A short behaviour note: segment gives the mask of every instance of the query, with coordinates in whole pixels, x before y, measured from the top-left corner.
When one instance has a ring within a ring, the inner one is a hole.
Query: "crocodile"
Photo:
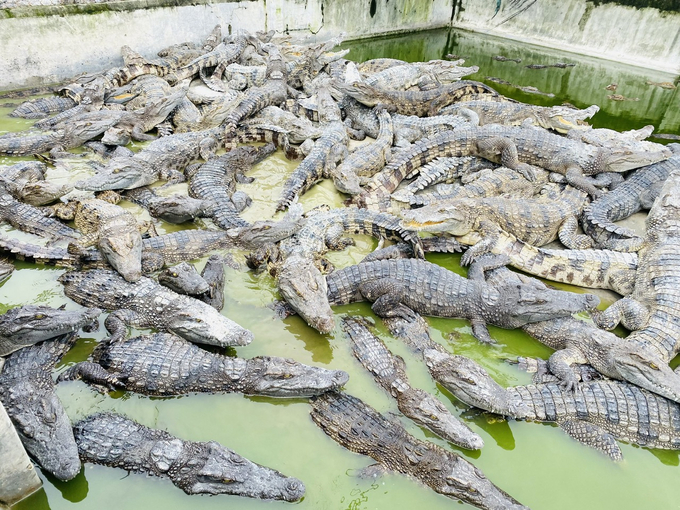
[[[206,216],[210,217],[218,227],[225,229],[247,226],[249,224],[237,214],[241,211],[234,202],[233,196],[236,191],[236,180],[253,166],[273,153],[276,149],[273,144],[268,144],[262,147],[247,146],[235,148],[223,155],[208,161],[189,176],[188,191],[191,197],[206,201],[212,205],[212,209]]]
[[[74,253],[81,253],[87,248],[94,245],[98,247],[105,259],[129,282],[134,282],[140,279],[142,275],[141,261],[142,257],[142,240],[139,226],[134,216],[128,211],[116,205],[100,199],[86,199],[84,200],[72,201],[55,209],[57,215],[62,219],[73,220],[76,226],[83,234],[77,241],[69,245],[69,250]]]
[[[45,174],[47,170],[47,165],[40,161],[21,161],[13,165],[0,167],[0,179],[6,182],[16,181],[37,182],[45,179]]]
[[[204,350],[174,335],[166,333],[157,333],[129,339],[123,342],[108,343],[102,348],[98,348],[93,362],[82,362],[74,365],[60,375],[59,381],[81,379],[95,385],[123,389],[147,395],[160,396],[171,396],[197,392],[213,393],[218,392],[292,398],[307,397],[338,389],[348,382],[349,376],[346,372],[309,366],[286,358],[263,356],[248,359],[229,357]],[[164,367],[159,373],[159,363]]]
[[[621,172],[641,167],[658,161],[659,153],[632,153],[626,149],[616,150],[593,146],[533,128],[490,125],[478,127],[462,127],[455,130],[441,132],[419,141],[393,159],[367,186],[364,192],[355,199],[355,203],[367,207],[384,207],[383,203],[406,176],[416,174],[420,167],[439,157],[457,157],[475,155],[483,157],[519,172],[531,180],[534,175],[529,164],[565,175],[567,183],[598,198],[602,193],[584,176],[605,172]],[[672,154],[669,149],[660,159],[667,159]]]
[[[342,121],[340,108],[332,97],[328,88],[324,87],[318,91],[317,96],[319,107],[320,123],[324,133],[317,139],[310,151],[285,182],[276,210],[281,211],[289,207],[301,195],[322,179],[330,177],[334,169],[347,155],[349,139],[346,128]]]
[[[179,294],[183,294],[191,296],[195,296],[203,294],[210,290],[210,286],[206,281],[198,272],[194,266],[186,262],[181,263],[163,270],[158,276],[158,282],[162,285]]]
[[[554,240],[559,236],[560,241],[568,247],[579,248],[590,248],[590,238],[582,235],[576,235],[577,219],[586,203],[587,197],[585,193],[569,186],[556,196],[547,196],[530,201],[500,197],[476,198],[457,198],[437,203],[418,209],[403,212],[403,228],[433,232],[443,232],[456,236],[463,236],[470,233],[479,233],[483,239],[465,254],[469,259],[482,252],[488,247],[496,243],[499,229],[512,234],[522,241],[537,246],[542,246]]]
[[[552,130],[563,134],[573,129],[587,129],[588,125],[584,125],[584,121],[590,118],[598,112],[600,108],[596,104],[584,109],[576,109],[565,106],[558,106],[546,107],[513,102],[473,101],[465,101],[465,102],[445,107],[440,113],[448,115],[456,115],[465,109],[474,111],[479,117],[479,125],[493,124],[516,125],[533,125]]]
[[[593,238],[597,247],[622,251],[635,251],[642,247],[643,239],[628,228],[613,223],[625,218],[642,209],[650,209],[669,175],[676,169],[680,168],[680,150],[670,158],[639,169],[624,182],[615,189],[586,207],[583,214],[582,223],[584,231]]]
[[[487,257],[479,258],[471,267],[466,278],[426,261],[413,259],[381,260],[359,264],[335,271],[327,276],[328,302],[333,306],[366,300],[373,301],[372,309],[377,315],[386,317],[399,316],[407,319],[413,312],[432,316],[466,318],[471,321],[473,336],[485,343],[494,343],[486,327],[487,323],[510,330],[528,323],[545,320],[595,308],[599,303],[599,298],[591,294],[578,295],[570,292],[551,290],[537,280],[529,279],[523,284],[508,283],[488,284],[485,279],[485,271],[499,267],[508,261],[505,257]]]
[[[415,258],[414,246],[401,242],[386,247],[379,247],[361,260],[362,263],[377,260],[381,260],[401,258]],[[455,238],[442,236],[433,236],[421,239],[422,249],[424,253],[460,253],[466,248],[458,242]]]
[[[40,132],[35,134],[10,133],[0,136],[0,154],[15,156],[23,156],[47,152],[53,149],[62,151],[78,147],[87,141],[101,134],[117,122],[119,116],[108,116],[98,120],[94,119],[76,120],[70,121],[61,128],[51,131]]]
[[[51,373],[55,365],[75,343],[78,337],[76,333],[69,333],[63,336],[23,348],[6,358],[0,377],[0,399],[15,427],[26,450],[46,472],[63,481],[72,480],[80,471],[81,465],[70,421],[55,391],[55,386]]]
[[[467,75],[473,74],[479,71],[479,66],[465,67],[459,66],[460,61],[432,60],[428,62],[417,62],[391,67],[380,72],[374,73],[362,80],[364,84],[382,89],[401,90],[407,90],[412,87],[419,87],[423,90],[428,86],[432,87],[438,85],[452,83]]]
[[[218,255],[213,255],[208,260],[201,273],[201,278],[208,284],[208,289],[198,298],[219,311],[223,310],[224,304],[225,270],[225,263],[229,263],[228,259],[221,257]]]
[[[680,172],[674,171],[667,179],[646,220],[646,233],[644,247],[638,251],[638,267],[632,294],[617,301],[604,311],[593,317],[597,325],[611,330],[620,322],[632,332],[626,341],[644,344],[657,351],[662,360],[670,361],[680,350],[680,304],[677,293],[677,276],[680,268],[680,203],[677,199],[680,195]]]
[[[679,419],[680,404],[626,382],[611,380],[590,381],[576,384],[573,391],[564,389],[557,383],[534,384],[504,388],[494,381],[484,369],[469,358],[430,350],[426,354],[429,370],[437,374],[437,380],[457,398],[468,404],[491,412],[516,418],[534,421],[555,422],[571,437],[584,444],[604,453],[617,462],[624,457],[615,439],[650,448],[671,449],[680,449]]]
[[[490,510],[518,510],[526,508],[489,481],[479,469],[457,454],[432,443],[420,440],[410,435],[401,424],[387,419],[358,398],[344,393],[329,392],[313,399],[311,403],[311,416],[313,421],[328,435],[342,446],[354,452],[370,456],[386,469],[415,478],[436,492],[450,498],[462,501],[481,509]]]
[[[151,327],[172,332],[190,341],[212,345],[224,346],[229,345],[246,345],[252,341],[252,333],[224,316],[208,305],[196,299],[178,294],[163,287],[153,280],[143,277],[134,283],[128,282],[115,272],[102,268],[83,272],[73,271],[65,273],[59,277],[66,295],[83,306],[96,305],[107,310],[117,310],[109,315],[105,323],[109,331],[113,331],[112,341],[125,335],[123,323],[139,327]]]
[[[315,263],[315,259],[326,252],[327,247],[335,249],[343,249],[353,242],[340,236],[345,232],[372,235],[376,237],[404,241],[410,244],[418,257],[423,257],[422,247],[418,236],[399,227],[399,220],[392,215],[354,208],[341,208],[309,216],[300,230],[292,238],[282,241],[279,251],[284,260],[276,274],[278,288],[285,301],[304,318],[308,324],[322,333],[329,333],[334,326],[333,313],[328,302],[326,281]],[[269,251],[266,245],[262,250]]]
[[[207,217],[212,210],[213,206],[209,201],[193,198],[183,194],[178,194],[165,197],[157,195],[154,190],[146,186],[124,191],[123,198],[137,204],[146,209],[152,217],[175,224],[181,224],[199,217]]]
[[[539,248],[520,240],[515,236],[502,230],[496,230],[491,237],[486,240],[480,233],[469,233],[456,239],[465,245],[482,246],[484,251],[509,257],[509,265],[532,275],[554,281],[590,288],[600,288],[612,290],[624,296],[632,294],[638,265],[638,256],[634,253],[625,253],[609,250],[580,250]],[[466,256],[464,262],[468,262],[474,257]]]
[[[0,182],[0,222],[6,222],[18,229],[33,234],[52,239],[77,239],[79,235],[77,231],[55,219],[47,216],[45,211],[34,206],[17,201],[7,190],[7,186]]]
[[[0,251],[12,256],[19,260],[27,260],[37,264],[47,264],[64,267],[73,268],[78,267],[81,262],[79,255],[69,253],[65,247],[43,246],[24,241],[12,236],[6,235],[6,233],[0,233]]]
[[[81,190],[96,191],[130,189],[152,184],[159,180],[167,180],[171,182],[180,182],[184,180],[183,171],[190,162],[200,157],[207,160],[212,156],[217,145],[223,140],[222,131],[218,128],[213,128],[208,130],[176,134],[159,138],[131,157],[115,157],[110,160],[104,169],[91,178],[76,182],[75,187]]]
[[[41,180],[32,182],[25,180],[16,180],[12,181],[7,181],[3,184],[9,192],[18,200],[27,204],[35,206],[43,206],[54,202],[73,190],[73,186],[69,184],[61,184],[54,181],[46,180]]]
[[[391,157],[394,133],[391,116],[388,111],[383,109],[376,113],[381,127],[375,142],[358,148],[345,157],[341,164],[331,170],[331,176],[338,191],[353,195],[361,193],[358,175],[365,175],[372,176],[384,167]]]
[[[305,491],[303,483],[295,478],[287,477],[275,470],[256,464],[214,441],[206,442],[197,442],[180,439],[164,431],[146,427],[123,416],[107,412],[103,412],[86,417],[75,424],[74,430],[78,451],[83,461],[115,467],[168,479],[187,494],[227,494],[266,499],[293,501],[301,499]]]
[[[467,95],[477,93],[485,93],[491,95],[497,95],[496,91],[480,82],[461,80],[448,85],[444,85],[425,91],[398,91],[377,87],[373,87],[363,83],[355,83],[351,85],[333,81],[333,87],[339,92],[353,97],[364,105],[369,106],[383,105],[391,111],[405,115],[415,115],[421,117],[437,115],[442,108],[457,101]]]
[[[266,74],[266,83],[259,87],[252,87],[247,90],[239,103],[227,116],[224,121],[225,129],[233,131],[240,121],[257,113],[267,106],[274,105],[279,105],[287,99],[288,92],[287,87],[287,72],[284,60],[277,48],[272,44],[263,45],[263,49],[267,50],[269,55]]]
[[[76,106],[76,102],[72,98],[57,96],[42,98],[26,101],[22,103],[9,114],[10,117],[18,117],[28,119],[40,119],[52,114],[60,113]]]
[[[81,310],[68,310],[41,305],[25,305],[18,307],[12,308],[0,316],[0,356],[6,356],[18,350],[45,340],[72,332],[96,322],[101,310],[97,308],[88,308]]]
[[[288,136],[290,142],[296,144],[302,143],[309,139],[318,139],[323,133],[323,129],[319,126],[308,119],[299,117],[288,111],[283,110],[277,106],[267,106],[254,116],[241,122],[242,126],[258,127],[263,126],[276,126],[284,130]]]
[[[380,339],[371,333],[366,319],[346,316],[342,320],[342,327],[351,342],[353,354],[366,369],[372,373],[377,383],[392,395],[397,401],[398,408],[404,415],[448,441],[467,449],[481,449],[484,445],[482,438],[471,430],[448,411],[446,407],[432,395],[422,390],[412,387],[408,380],[402,359],[394,356]]]

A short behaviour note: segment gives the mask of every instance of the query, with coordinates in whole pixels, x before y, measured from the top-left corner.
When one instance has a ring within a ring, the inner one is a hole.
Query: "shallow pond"
[[[179,398],[150,398],[129,393],[99,394],[81,382],[59,384],[58,393],[73,421],[99,410],[115,410],[143,423],[191,440],[216,440],[252,460],[303,480],[308,490],[303,500],[296,504],[300,509],[445,509],[456,503],[415,482],[394,473],[373,481],[357,478],[356,473],[374,461],[345,450],[329,438],[310,420],[307,400],[284,400],[236,395],[191,395]],[[509,421],[467,408],[434,384],[420,359],[387,333],[378,320],[380,335],[392,351],[405,359],[411,383],[437,395],[483,437],[486,445],[480,453],[458,449],[404,419],[399,419],[413,435],[456,450],[482,469],[493,482],[533,510],[676,508],[679,454],[622,445],[625,460],[618,464],[568,438],[556,425]],[[677,77],[458,31],[436,31],[348,44],[351,58],[358,61],[385,56],[413,61],[440,58],[449,53],[467,58],[467,65],[480,65],[480,72],[474,77],[517,99],[548,106],[568,101],[580,107],[597,104],[603,109],[593,119],[594,125],[622,130],[654,124],[659,131],[678,134],[680,127],[680,103],[677,90],[667,90],[645,83],[673,81]],[[275,283],[269,275],[227,270],[226,303],[223,313],[255,333],[253,344],[228,352],[239,356],[274,355],[290,357],[300,362],[349,371],[351,378],[345,389],[385,413],[396,412],[396,405],[354,358],[339,326],[332,334],[320,335],[296,316],[280,321],[267,306],[276,296]],[[167,481],[100,466],[86,465],[77,478],[65,484],[43,474],[44,488],[17,506],[21,510],[113,508],[124,510],[151,508],[204,510],[222,508],[258,510],[287,507],[289,503],[259,501],[229,496],[188,496]],[[526,383],[530,378],[503,361],[518,356],[548,356],[551,351],[521,332],[489,328],[500,346],[482,347],[470,334],[469,324],[465,320],[429,319],[434,339],[454,351],[479,360],[503,386]],[[76,308],[56,281],[63,269],[17,262],[17,271],[0,288],[0,310],[26,303],[39,303]],[[253,169],[254,183],[240,187],[253,197],[253,205],[243,215],[250,220],[271,216],[283,182],[295,166],[277,153]],[[325,203],[338,207],[344,198],[335,191],[331,182],[322,182],[301,199],[306,209]],[[355,263],[377,245],[373,238],[357,237],[356,246],[330,257],[339,268]],[[58,372],[87,357],[104,333],[85,334],[58,367]],[[30,122],[8,118],[9,108],[0,109],[0,132],[24,129]],[[367,303],[336,308],[337,319],[346,314],[373,315]],[[534,70],[523,67],[527,63],[576,62],[573,68]],[[459,272],[459,256],[437,255],[428,259]],[[512,86],[499,84],[484,77],[500,78],[516,86],[532,86],[555,97],[525,93]],[[610,83],[619,85],[615,93],[639,100],[616,102],[607,98]],[[495,55],[522,59],[522,64],[492,60]],[[137,206],[125,203],[130,209],[147,218]],[[161,224],[160,232],[176,229],[173,225]],[[12,164],[14,158],[0,158],[0,164]],[[66,178],[58,169],[50,176]],[[206,259],[197,262],[200,270]]]

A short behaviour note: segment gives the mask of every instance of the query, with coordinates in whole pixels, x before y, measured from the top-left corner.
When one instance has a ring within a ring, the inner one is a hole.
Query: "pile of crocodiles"
[[[35,463],[59,480],[72,480],[86,461],[169,479],[188,494],[227,494],[297,502],[305,493],[304,482],[253,462],[218,443],[187,441],[111,412],[89,415],[72,425],[54,388],[78,379],[105,393],[114,389],[158,397],[221,392],[311,400],[311,419],[341,446],[373,458],[382,468],[411,476],[438,493],[484,509],[527,508],[489,481],[475,465],[452,451],[416,437],[357,398],[342,391],[349,374],[274,356],[237,357],[233,349],[258,341],[254,334],[223,313],[226,271],[254,271],[272,279],[283,301],[270,303],[280,317],[297,314],[321,335],[344,330],[348,349],[396,401],[399,411],[436,435],[466,449],[481,449],[485,441],[437,397],[411,385],[403,358],[391,353],[368,318],[340,316],[334,307],[362,301],[423,360],[434,379],[465,404],[516,419],[554,422],[579,442],[621,460],[620,440],[651,448],[680,449],[680,377],[668,365],[680,348],[680,146],[645,142],[653,129],[618,132],[587,125],[599,107],[535,106],[510,100],[481,82],[463,79],[479,69],[444,60],[410,63],[384,58],[357,63],[347,60],[337,38],[321,44],[297,44],[274,32],[224,34],[218,25],[203,42],[172,45],[150,60],[124,46],[122,66],[76,77],[49,96],[19,104],[10,116],[36,120],[31,129],[0,135],[0,156],[34,156],[0,167],[0,248],[0,281],[14,286],[12,259],[56,266],[66,299],[60,309],[34,303],[11,308],[0,316],[0,398]],[[520,361],[538,367],[534,384],[502,388],[474,361],[431,339],[424,316],[467,319],[474,337],[485,344],[496,343],[487,326],[521,330],[556,351],[548,360]],[[294,163],[270,166],[272,172],[294,167],[269,205],[283,214],[251,222],[242,215],[253,200],[242,190],[251,169],[274,155]],[[107,334],[85,362],[71,363],[55,378],[51,371],[85,331],[95,329],[102,313]],[[353,245],[355,233],[375,237],[381,247],[356,264],[336,269],[326,253]],[[326,178],[348,199],[343,207],[302,208],[304,194]],[[556,289],[533,277],[613,292],[622,298],[598,312],[599,296]],[[466,277],[424,259],[426,253],[444,253],[468,267]],[[649,210],[645,229],[632,230],[616,223],[641,210]],[[620,323],[631,332],[625,339],[609,332]],[[153,330],[130,339],[128,327]],[[129,148],[130,139],[147,143]]]

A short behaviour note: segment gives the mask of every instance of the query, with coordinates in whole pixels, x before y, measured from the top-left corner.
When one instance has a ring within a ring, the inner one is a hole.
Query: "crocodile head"
[[[141,259],[142,255],[142,239],[138,230],[130,231],[120,232],[113,236],[102,236],[99,240],[99,248],[105,258],[118,272],[126,281],[133,282],[138,281],[142,275]]]
[[[186,195],[173,195],[173,196],[161,198],[154,200],[148,205],[149,212],[152,216],[174,224],[179,224],[209,213],[212,209],[212,205],[209,201],[193,198]]]
[[[92,139],[100,135],[120,120],[123,113],[122,111],[120,115],[109,115],[100,119],[94,119],[70,121],[65,126],[66,136],[73,140],[74,142],[79,141],[78,146],[84,142]]]
[[[182,299],[176,299],[165,305],[163,312],[167,320],[165,325],[166,329],[187,340],[192,342],[223,347],[228,346],[241,346],[249,344],[253,338],[252,333],[221,314],[215,309],[203,302],[193,298],[186,297]]]
[[[35,206],[41,206],[51,203],[73,190],[73,186],[66,184],[59,184],[53,181],[43,180],[35,182],[28,182],[18,185],[15,183],[7,184],[12,188],[20,195],[22,201]]]
[[[179,467],[177,475],[172,480],[188,494],[229,494],[271,500],[296,501],[304,496],[305,486],[300,480],[286,476],[275,470],[252,462],[216,442],[212,441],[205,443],[192,443],[193,450],[183,465]]]
[[[265,220],[255,222],[248,226],[232,229],[228,231],[230,237],[235,238],[239,246],[249,249],[256,249],[271,243],[276,243],[282,240],[290,237],[298,231],[300,227],[300,218],[296,218],[289,216],[291,210],[281,221]]]
[[[12,420],[25,448],[39,463],[43,469],[63,481],[71,480],[79,473],[81,466],[76,443],[74,439],[71,423],[58,397],[51,389],[47,391],[33,380],[26,380],[9,388],[8,394],[3,396],[3,403],[10,410]]]
[[[476,202],[473,200],[463,198],[450,201],[444,201],[417,209],[403,211],[401,224],[403,228],[417,231],[436,232],[446,232],[455,236],[461,236],[467,234],[474,228],[475,216],[472,212],[474,211]]]
[[[680,402],[680,374],[675,373],[663,359],[653,350],[635,343],[618,340],[611,350],[611,362],[616,373],[624,380],[676,402]]]
[[[154,183],[158,180],[156,174],[145,162],[131,157],[117,157],[111,159],[107,166],[93,177],[80,181],[75,184],[76,189],[91,191],[97,191],[127,189],[132,189]]]
[[[660,144],[653,144],[652,147],[645,150],[635,150],[626,146],[601,148],[599,157],[603,163],[605,172],[622,172],[635,169],[665,160],[672,156],[671,150]]]
[[[601,300],[594,294],[579,294],[572,292],[551,289],[538,280],[527,277],[520,283],[510,280],[506,283],[501,282],[494,285],[494,288],[500,292],[501,298],[508,306],[501,306],[495,296],[490,306],[493,317],[487,317],[487,321],[504,328],[516,328],[529,323],[538,322],[566,316],[583,311],[595,309]],[[502,317],[497,317],[497,311],[503,308]]]
[[[26,305],[9,310],[0,317],[0,341],[0,355],[4,356],[21,347],[75,331],[82,327],[91,323],[101,314],[101,310],[97,308],[87,308],[79,310],[67,310],[41,305]],[[18,342],[15,349],[10,345],[10,350],[6,350],[7,345],[2,344],[11,344],[13,340]]]
[[[305,365],[294,360],[286,358],[261,356],[248,360],[246,373],[243,378],[246,388],[243,393],[249,394],[264,395],[274,397],[308,397],[338,389],[347,383],[349,376],[346,372],[339,370],[331,370]]]
[[[573,129],[587,129],[590,127],[584,121],[590,118],[601,109],[596,104],[582,110],[563,106],[555,106],[547,109],[543,109],[536,111],[535,116],[540,126],[544,128],[553,130],[563,134],[567,133]]]
[[[353,196],[360,194],[363,190],[359,178],[350,166],[341,164],[330,172],[336,189],[342,193],[348,194]]]
[[[327,284],[325,278],[311,260],[303,257],[291,256],[285,260],[278,276],[278,287],[282,296],[291,307],[312,327],[323,333],[329,333],[334,327],[334,316],[327,297]]]
[[[194,266],[186,262],[181,263],[166,269],[158,275],[158,279],[159,283],[180,294],[195,295],[202,294],[210,290],[210,286],[202,276],[198,272]]]
[[[457,398],[468,404],[490,412],[520,418],[527,417],[528,410],[523,402],[517,402],[513,401],[507,391],[496,382],[492,378],[482,367],[472,360],[462,356],[449,354],[433,349],[427,349],[423,354],[427,366],[434,379],[441,384]]]

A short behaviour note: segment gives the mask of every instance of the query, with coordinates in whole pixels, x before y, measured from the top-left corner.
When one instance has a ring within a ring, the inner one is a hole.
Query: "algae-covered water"
[[[307,487],[306,497],[296,505],[301,509],[445,509],[456,503],[403,476],[393,474],[374,480],[359,479],[357,472],[373,462],[370,458],[349,452],[327,437],[310,419],[308,401],[250,397],[234,394],[192,395],[176,398],[151,398],[123,392],[104,395],[77,381],[58,385],[58,392],[72,421],[101,410],[113,410],[186,439],[218,441],[254,461],[301,479]],[[393,352],[404,358],[412,384],[438,395],[448,407],[484,438],[485,446],[481,452],[462,451],[401,417],[395,417],[414,435],[459,452],[480,468],[493,482],[533,510],[678,508],[679,457],[677,452],[655,451],[622,444],[625,460],[617,464],[567,437],[558,427],[544,424],[509,421],[467,408],[433,383],[420,359],[387,333],[377,319],[379,335]],[[673,81],[676,77],[462,32],[437,31],[352,44],[350,57],[359,61],[382,56],[424,61],[453,53],[467,58],[467,65],[480,65],[480,73],[472,78],[483,80],[503,93],[528,102],[550,105],[568,101],[580,107],[597,104],[603,109],[593,120],[594,125],[622,130],[653,124],[661,131],[678,134],[680,127],[679,93],[645,83]],[[227,352],[241,356],[274,355],[290,357],[304,363],[349,371],[351,378],[345,389],[384,413],[397,413],[396,405],[354,358],[339,326],[330,334],[322,336],[297,317],[279,320],[267,306],[277,295],[271,276],[227,269],[225,314],[255,333],[253,344]],[[131,510],[151,508],[204,510],[222,508],[259,510],[288,507],[290,503],[258,501],[232,496],[187,496],[168,481],[87,464],[77,478],[64,484],[42,473],[44,488],[17,506],[21,510],[113,508]],[[529,382],[529,377],[503,361],[520,355],[548,357],[551,351],[523,333],[490,328],[498,347],[481,346],[472,336],[465,320],[429,319],[434,339],[452,350],[480,361],[503,386]],[[17,262],[17,271],[0,288],[0,310],[26,303],[78,306],[65,297],[57,280],[63,269]],[[251,173],[254,183],[240,187],[253,197],[253,205],[243,215],[250,220],[271,217],[283,182],[295,166],[277,154],[257,166]],[[329,182],[323,182],[301,198],[306,209],[325,203],[339,207],[344,199]],[[330,256],[337,268],[355,263],[376,246],[374,239],[358,236],[356,246]],[[58,366],[58,372],[85,358],[104,335],[103,331],[85,335]],[[483,79],[487,76],[500,78],[519,86],[533,86],[556,97],[532,95]],[[0,131],[18,131],[31,123],[6,117],[11,109],[0,109]],[[524,68],[525,63],[577,62],[575,68],[535,70]],[[346,314],[373,315],[366,303],[336,308],[337,319]],[[428,259],[461,273],[457,255],[434,255]],[[606,99],[610,83],[618,83],[617,93],[640,100],[617,102]],[[523,59],[521,64],[493,61],[494,54]],[[123,203],[143,219],[149,218],[135,205]],[[68,178],[60,170],[50,170],[52,178]],[[176,229],[173,225],[161,224],[160,232]],[[16,159],[0,157],[0,164],[9,164]],[[181,184],[169,191],[182,190]]]

